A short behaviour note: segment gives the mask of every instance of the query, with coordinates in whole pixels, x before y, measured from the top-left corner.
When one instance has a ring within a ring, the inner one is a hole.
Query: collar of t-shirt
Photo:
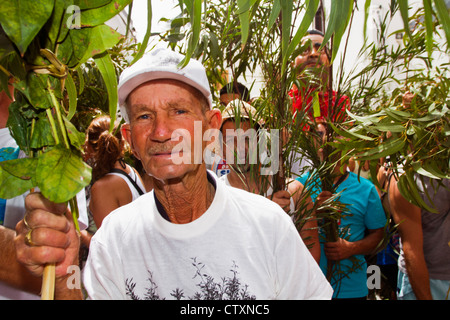
[[[154,191],[154,197],[157,209],[161,216],[166,220],[170,222],[170,219],[168,215],[163,206],[156,196],[156,194]],[[216,191],[216,182],[215,180],[209,172],[207,172],[207,178],[209,182],[209,184],[210,182]]]

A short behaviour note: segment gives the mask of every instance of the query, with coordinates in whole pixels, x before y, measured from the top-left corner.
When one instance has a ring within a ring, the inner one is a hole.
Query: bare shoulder
[[[117,176],[113,175],[106,175],[94,183],[91,189],[91,198],[98,197],[105,197],[109,198],[114,197],[121,200],[119,201],[121,202],[129,198],[129,203],[132,198],[131,191],[130,191],[127,183],[121,178]]]

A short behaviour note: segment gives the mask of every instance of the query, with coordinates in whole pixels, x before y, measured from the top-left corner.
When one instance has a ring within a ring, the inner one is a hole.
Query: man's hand
[[[353,247],[353,243],[345,240],[346,239],[339,238],[338,241],[334,242],[326,242],[324,246],[325,256],[326,254],[327,259],[335,261],[338,261],[346,259],[354,255]]]
[[[287,213],[291,212],[290,211],[290,200],[291,196],[289,192],[285,190],[281,190],[276,192],[271,196],[268,196],[268,198],[276,203],[281,206],[282,209]]]
[[[24,265],[31,273],[37,276],[41,276],[46,264],[51,263],[56,263],[56,280],[66,277],[68,265],[78,265],[79,238],[66,203],[58,204],[51,202],[39,193],[31,193],[26,198],[25,203],[26,213],[24,219],[19,222],[16,227],[16,236],[14,240],[16,249],[17,260]]]

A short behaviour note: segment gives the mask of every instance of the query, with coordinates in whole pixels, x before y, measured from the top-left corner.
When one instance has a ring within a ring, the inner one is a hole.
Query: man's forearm
[[[39,295],[41,284],[41,279],[32,275],[17,261],[15,251],[14,243],[15,231],[4,227],[0,225],[0,281],[18,289]]]
[[[83,300],[84,298],[83,294],[81,289],[72,288],[74,289],[72,289],[68,287],[69,275],[68,277],[60,278],[61,279],[56,279],[55,284],[55,300]],[[81,279],[80,282],[81,284]]]
[[[417,250],[413,250],[409,247],[409,243],[403,243],[403,248],[405,259],[406,269],[411,286],[415,295],[417,299],[422,300],[427,300],[432,299],[429,278],[429,274],[428,270],[423,253],[423,251]]]

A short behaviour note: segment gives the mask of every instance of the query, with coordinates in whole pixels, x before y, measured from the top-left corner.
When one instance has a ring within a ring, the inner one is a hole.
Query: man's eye
[[[185,114],[187,112],[184,110],[179,109],[174,112],[179,115],[181,114]]]
[[[138,119],[143,120],[149,119],[149,115],[148,114],[144,114],[139,116],[138,115]]]

